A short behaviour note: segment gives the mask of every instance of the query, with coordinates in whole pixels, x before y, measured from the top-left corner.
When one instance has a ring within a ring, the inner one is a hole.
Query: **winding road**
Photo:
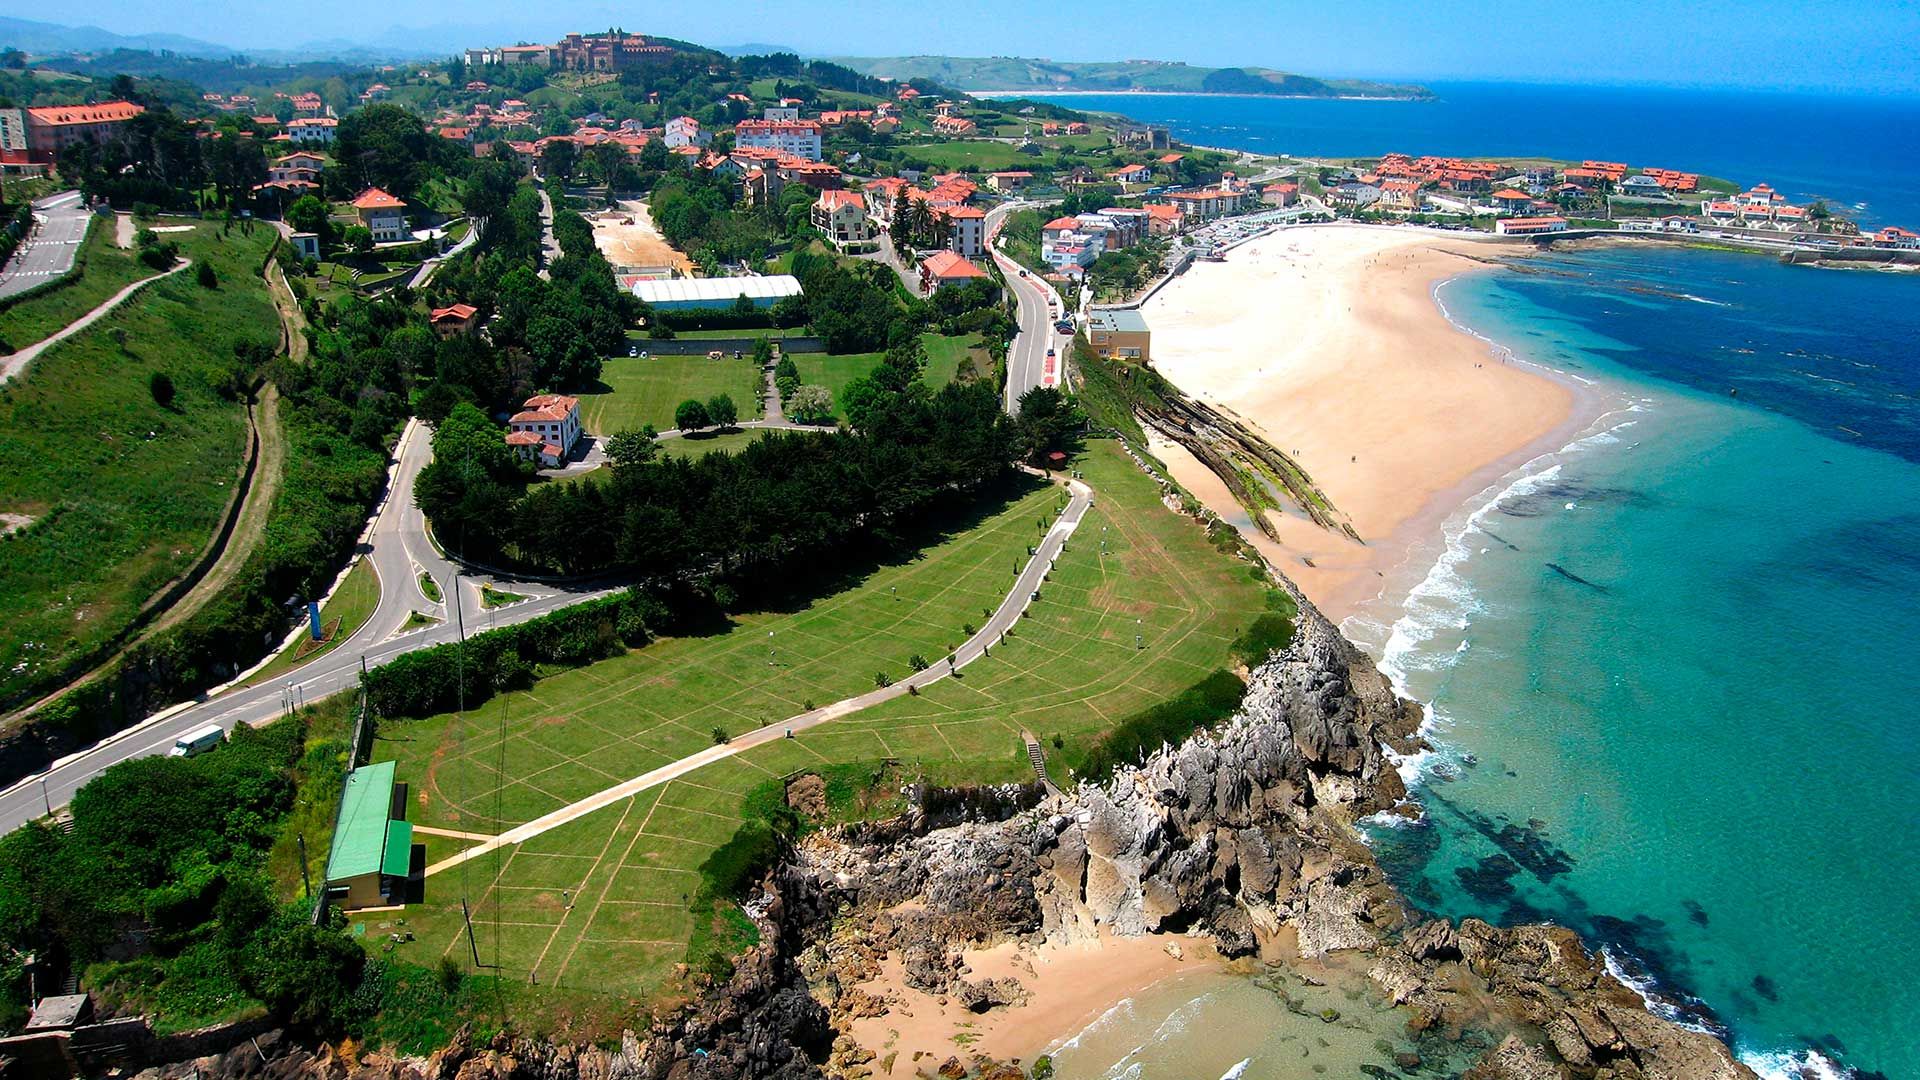
[[[1031,389],[1043,386],[1065,385],[1064,363],[1074,337],[1054,330],[1055,313],[1062,310],[1058,293],[1045,281],[1002,253],[995,242],[1007,215],[1036,204],[1014,201],[1000,205],[988,213],[987,234],[992,256],[1001,269],[1017,303],[1019,332],[1009,347],[1004,407],[1009,414],[1017,414],[1019,398]],[[1050,350],[1054,356],[1050,367],[1048,357]]]
[[[225,728],[269,722],[298,704],[354,687],[362,664],[374,668],[405,652],[457,640],[462,626],[473,632],[524,621],[616,589],[465,573],[436,548],[412,496],[415,480],[431,458],[430,433],[424,424],[412,419],[397,444],[385,494],[362,537],[362,550],[380,579],[380,599],[372,616],[342,644],[273,682],[251,687],[239,685],[251,672],[201,698],[164,711],[0,792],[0,834],[60,808],[96,774],[122,761],[167,752],[179,735],[210,722]],[[1069,502],[986,625],[955,652],[952,667],[943,662],[894,684],[770,725],[625,782],[514,829],[429,869],[430,874],[487,849],[520,841],[613,802],[749,748],[822,724],[946,677],[987,652],[1033,600],[1053,562],[1092,503],[1094,491],[1080,481],[1068,481]],[[1047,381],[1045,354],[1050,347],[1062,353],[1069,338],[1054,331],[1048,307],[1051,289],[995,253],[1014,287],[1021,327],[1009,350],[1008,410],[1013,412],[1020,394]],[[529,599],[502,607],[484,608],[480,587],[488,582]],[[423,573],[433,576],[443,596],[439,603],[429,600],[418,582]],[[416,612],[438,621],[420,629],[407,629]],[[1009,204],[994,211],[1001,218],[1016,206]]]

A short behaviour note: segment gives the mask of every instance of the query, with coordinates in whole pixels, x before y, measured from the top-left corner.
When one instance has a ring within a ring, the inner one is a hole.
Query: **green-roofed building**
[[[404,897],[413,862],[412,825],[405,820],[405,786],[395,784],[395,762],[387,761],[354,769],[347,778],[328,860],[326,882],[334,903],[346,910],[398,902]]]

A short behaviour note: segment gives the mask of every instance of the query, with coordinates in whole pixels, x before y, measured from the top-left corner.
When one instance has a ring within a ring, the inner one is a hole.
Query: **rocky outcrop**
[[[966,980],[960,951],[1012,939],[1053,943],[1169,930],[1203,936],[1224,956],[1251,954],[1264,936],[1289,930],[1306,958],[1335,952],[1368,954],[1367,975],[1421,1030],[1513,1032],[1484,1055],[1474,1073],[1485,1078],[1649,1078],[1727,1080],[1751,1077],[1719,1041],[1656,1017],[1567,930],[1546,925],[1500,929],[1473,919],[1459,925],[1419,919],[1392,889],[1352,829],[1357,817],[1392,808],[1407,796],[1388,752],[1417,749],[1418,709],[1397,697],[1373,664],[1305,604],[1291,646],[1252,673],[1243,711],[1222,727],[1163,750],[1104,784],[1088,785],[1002,820],[907,834],[845,833],[805,843],[788,869],[789,890],[822,919],[839,912],[838,932],[814,943],[801,965],[823,998],[838,1010],[855,995],[888,956],[901,959],[909,986],[977,1008],[995,1007],[992,993]]]
[[[156,1072],[143,1080],[237,1077],[295,1080],[723,1080],[748,1077],[870,1076],[883,1063],[840,1031],[898,1005],[863,987],[892,964],[907,986],[980,1013],[1018,1003],[1026,992],[1017,977],[976,978],[962,959],[967,947],[1168,931],[1206,938],[1221,955],[1240,956],[1287,932],[1305,957],[1361,954],[1366,977],[1406,1013],[1410,1030],[1488,1048],[1468,1074],[1480,1080],[1753,1080],[1720,1041],[1656,1017],[1565,928],[1421,920],[1393,890],[1352,828],[1357,817],[1394,808],[1406,795],[1388,752],[1417,749],[1418,710],[1398,697],[1370,662],[1304,601],[1293,642],[1252,674],[1242,712],[1215,732],[1201,733],[1102,783],[1042,800],[1038,786],[922,799],[902,819],[810,837],[767,882],[760,917],[763,940],[698,1001],[612,1050],[504,1040],[479,1048],[463,1037],[423,1062],[372,1055],[356,1063],[275,1043],[273,1054],[250,1049]],[[1020,1076],[1016,1067],[957,1059],[913,1068],[950,1076]],[[802,787],[795,804],[804,808],[814,795]]]

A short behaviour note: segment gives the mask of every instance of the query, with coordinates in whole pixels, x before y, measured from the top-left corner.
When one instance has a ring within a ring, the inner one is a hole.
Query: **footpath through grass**
[[[114,242],[116,227],[114,217],[95,215],[90,218],[87,234],[76,257],[74,275],[70,282],[0,310],[0,341],[11,352],[46,339],[134,282],[160,272],[139,262],[134,249],[120,249]],[[185,234],[164,234],[164,238],[178,242]],[[192,256],[184,243],[182,252]]]
[[[208,258],[220,280],[217,290],[204,289],[186,272],[156,283],[86,331],[53,347],[0,393],[0,513],[27,516],[33,523],[0,542],[0,700],[28,692],[69,660],[119,635],[145,601],[186,569],[205,547],[235,489],[246,448],[245,408],[219,390],[228,380],[235,343],[247,340],[277,344],[280,327],[265,284],[257,272],[275,234],[266,226],[221,236],[219,226],[206,223],[191,233],[168,234],[190,259]],[[155,373],[166,374],[175,392],[163,407],[149,385]]]
[[[730,394],[742,420],[758,417],[762,371],[747,357],[715,360],[702,356],[613,357],[604,361],[600,381],[606,389],[580,394],[583,427],[588,433],[605,436],[651,424],[658,430],[673,429],[675,407],[689,398],[704,402],[719,392]]]
[[[700,866],[741,827],[747,797],[795,771],[856,766],[962,783],[1030,778],[1019,731],[1034,730],[1058,761],[1056,777],[1117,722],[1193,687],[1231,663],[1232,642],[1262,613],[1269,595],[1248,564],[1216,552],[1199,526],[1162,508],[1157,486],[1110,443],[1096,443],[1081,464],[1097,498],[1031,611],[1008,640],[952,680],[722,761],[427,880],[427,901],[401,916],[417,938],[398,951],[419,964],[469,960],[459,904],[470,900],[482,959],[517,984],[537,975],[542,1015],[616,1001],[621,1009],[643,1008],[671,990],[671,972],[695,939],[740,942],[750,933],[726,918],[731,909],[699,909]],[[385,725],[375,756],[396,758],[414,794],[413,820],[430,826],[493,834],[714,744],[715,740],[869,689],[880,671],[899,679],[916,653],[934,664],[1001,600],[1028,548],[1065,498],[1050,485],[904,565],[884,567],[849,589],[795,611],[742,617],[726,634],[660,641],[625,656],[544,679],[528,692],[501,696],[472,715]]]

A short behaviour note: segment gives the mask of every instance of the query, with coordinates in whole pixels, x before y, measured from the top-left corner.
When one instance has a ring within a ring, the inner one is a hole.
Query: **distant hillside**
[[[1254,94],[1307,97],[1359,96],[1422,99],[1433,96],[1425,87],[1358,80],[1318,78],[1263,68],[1210,68],[1165,61],[1065,62],[1013,57],[972,58],[933,56],[833,57],[829,60],[868,74],[899,79],[928,78],[966,91],[1013,90],[1143,91]]]
[[[124,35],[93,26],[71,27],[30,20],[0,16],[0,47],[11,47],[30,54],[49,54],[119,50],[170,51],[184,55],[214,58],[229,58],[237,52],[232,48],[174,34],[160,33]]]

